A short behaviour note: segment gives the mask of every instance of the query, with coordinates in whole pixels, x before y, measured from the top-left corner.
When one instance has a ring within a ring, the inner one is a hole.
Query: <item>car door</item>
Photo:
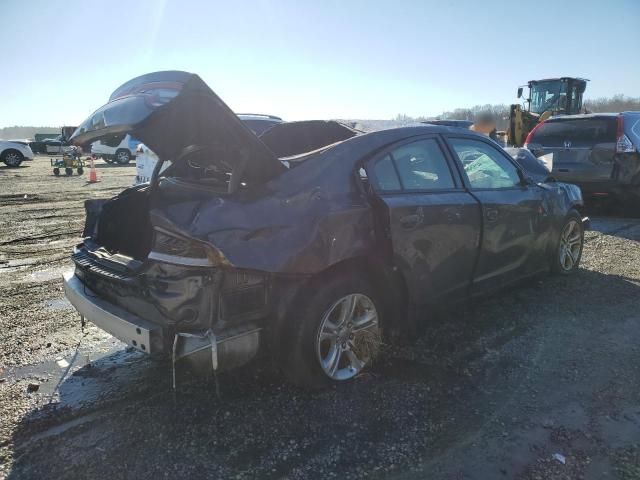
[[[469,288],[478,249],[481,223],[479,202],[466,191],[458,174],[440,139],[435,135],[415,138],[410,141],[394,145],[379,155],[367,164],[367,172],[373,187],[388,210],[387,234],[390,239],[394,263],[403,272],[412,302],[420,304]]]
[[[551,220],[544,199],[544,192],[541,186],[526,183],[513,160],[495,144],[479,137],[464,137],[448,136],[447,141],[456,157],[465,183],[472,195],[480,202],[482,210],[482,224],[481,247],[473,278],[472,293],[476,294],[495,289],[516,279],[544,268],[547,262],[546,251]]]

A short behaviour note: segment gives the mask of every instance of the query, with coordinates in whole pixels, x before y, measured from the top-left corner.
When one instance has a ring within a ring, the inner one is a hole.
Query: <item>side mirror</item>
[[[517,98],[521,98],[523,93],[523,87],[519,87],[517,91]]]

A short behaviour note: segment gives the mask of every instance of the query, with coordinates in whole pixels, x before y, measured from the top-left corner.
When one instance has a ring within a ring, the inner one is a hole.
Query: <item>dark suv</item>
[[[640,112],[624,112],[575,115],[553,117],[537,126],[528,135],[525,146],[538,157],[553,153],[553,163],[552,174],[558,181],[574,183],[580,186],[586,197],[611,196],[638,206],[640,199]]]

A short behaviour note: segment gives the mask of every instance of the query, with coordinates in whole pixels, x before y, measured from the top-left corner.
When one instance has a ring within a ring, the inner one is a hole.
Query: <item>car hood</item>
[[[276,125],[267,130],[259,136],[261,141],[280,158],[298,155],[316,150],[338,142],[343,141],[363,133],[337,121],[308,120],[306,121],[285,122]]]
[[[100,140],[107,145],[117,145],[127,133],[138,139],[156,153],[160,159],[178,162],[195,150],[211,156],[212,161],[228,171],[232,176],[231,185],[238,185],[241,181],[249,184],[265,182],[286,169],[278,160],[275,154],[253,134],[231,110],[208,86],[198,75],[180,71],[164,71],[143,75],[127,82],[114,91],[107,104],[97,110],[77,128],[71,138],[74,144],[85,144]]]
[[[545,183],[552,177],[551,173],[553,160],[549,158],[536,158],[528,149],[509,147],[504,149],[521,167],[532,180],[537,183]]]

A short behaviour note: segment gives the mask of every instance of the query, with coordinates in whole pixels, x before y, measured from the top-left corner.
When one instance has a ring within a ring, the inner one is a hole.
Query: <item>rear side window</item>
[[[640,114],[623,114],[625,132],[636,146],[640,146]]]
[[[374,172],[377,188],[382,191],[397,191],[402,189],[394,166],[390,155],[387,155],[377,162],[374,166]]]
[[[551,146],[563,147],[567,146],[566,142],[570,142],[572,146],[587,146],[602,143],[614,143],[616,140],[617,120],[615,116],[610,118],[596,118],[565,120],[546,122],[541,125],[534,133],[530,143],[540,144],[543,146]]]
[[[394,161],[404,190],[432,190],[451,189],[455,187],[453,179],[445,158],[436,140],[432,139],[425,139],[401,146],[391,152]]]

